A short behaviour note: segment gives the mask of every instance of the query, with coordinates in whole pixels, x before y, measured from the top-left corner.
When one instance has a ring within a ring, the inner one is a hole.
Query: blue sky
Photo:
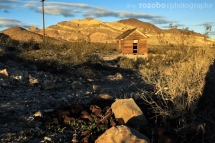
[[[189,29],[200,33],[204,33],[204,28],[207,24],[212,26],[212,31],[209,35],[213,38],[215,38],[215,0],[195,1],[197,0],[174,0],[176,1],[168,0],[157,1],[141,0],[126,0],[122,1],[110,0],[75,0],[77,1],[69,0],[45,0],[45,26],[47,27],[51,25],[54,25],[61,21],[70,21],[74,19],[82,19],[86,17],[91,17],[105,21],[103,22],[116,21],[123,19],[132,18],[136,18],[140,20],[145,22],[149,22],[163,29],[168,28],[169,23],[177,24],[182,28],[189,27]],[[41,0],[0,0],[0,31],[7,28],[14,26],[20,26],[26,28],[31,26],[35,26],[42,29]]]

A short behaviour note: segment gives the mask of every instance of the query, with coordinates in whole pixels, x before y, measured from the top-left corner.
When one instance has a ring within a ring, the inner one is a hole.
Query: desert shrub
[[[100,54],[100,53],[104,53],[109,50],[106,48],[110,45],[107,43],[93,43],[90,41],[86,39],[78,39],[77,41],[69,42],[66,41],[62,42],[54,42],[51,40],[47,39],[40,43],[39,44],[39,49],[35,50],[32,48],[23,49],[21,55],[20,53],[20,57],[31,63],[37,64],[43,70],[53,71],[58,72],[62,72],[62,71],[66,72],[70,68],[74,66],[82,67],[80,66],[82,65],[88,65],[99,62],[101,61]],[[89,70],[85,70],[86,73],[82,72],[83,76],[88,77],[94,73]],[[26,42],[26,46],[32,46],[36,44],[32,41]]]
[[[148,54],[165,54],[165,52],[172,49],[172,47],[167,45],[166,45],[162,47],[159,45],[149,45],[148,52]]]
[[[12,38],[7,38],[5,42],[6,45],[9,46],[15,46],[19,45],[19,41],[18,40],[10,39]]]
[[[73,55],[72,59],[75,65],[76,64],[82,64],[87,62],[91,57],[92,56],[93,56],[96,51],[96,47],[94,47],[94,46],[91,42],[85,41],[78,41],[80,42],[76,42],[72,43],[70,50],[71,55]]]
[[[136,66],[138,69],[146,65],[147,61],[147,59],[145,58],[139,58],[141,57],[137,58],[136,62]]]
[[[101,45],[101,49],[104,49],[101,51],[105,52],[103,51],[108,52],[112,52],[116,51],[117,44],[115,43],[100,43]]]
[[[169,66],[165,65],[162,62],[156,66],[158,67],[153,69],[146,67],[140,70],[142,74],[145,81],[156,86],[156,91],[153,97],[157,98],[147,97],[143,97],[146,102],[150,105],[155,116],[161,118],[161,124],[167,128],[171,128],[176,131],[180,138],[181,138],[181,142],[188,142],[185,136],[194,130],[197,135],[197,132],[202,133],[204,132],[204,128],[198,128],[204,124],[204,120],[199,121],[196,114],[197,106],[199,99],[202,94],[205,83],[205,78],[208,68],[212,63],[214,58],[214,50],[208,47],[203,48],[205,49],[198,49],[192,50],[188,48],[185,52],[185,48],[177,51],[180,52],[185,56],[180,58],[176,59],[174,54],[166,56],[166,60],[171,58],[172,62]]]
[[[23,48],[23,50],[39,50],[40,46],[39,48],[39,43],[38,43],[35,41],[34,41],[33,37],[32,39],[27,40],[29,41],[21,42],[21,48]]]
[[[15,40],[9,37],[9,36],[2,33],[0,33],[0,47],[2,51],[3,53],[3,51],[7,53],[15,52],[19,52],[20,49],[19,48],[20,42],[17,40]]]
[[[123,57],[119,57],[118,59],[118,63],[117,63],[120,68],[136,68],[136,65],[134,60],[129,58]]]
[[[151,111],[154,115],[157,126],[161,126],[178,135],[178,142],[186,143],[193,142],[214,142],[215,122],[214,114],[210,111],[214,111],[214,106],[212,106],[214,100],[213,94],[213,90],[209,88],[213,88],[215,79],[210,72],[209,78],[208,78],[208,67],[210,67],[210,71],[214,72],[215,70],[211,70],[214,66],[213,64],[215,52],[212,47],[208,46],[206,43],[204,47],[194,47],[193,44],[195,41],[192,36],[193,32],[188,30],[188,28],[181,29],[177,29],[177,26],[170,25],[171,31],[171,38],[175,41],[174,46],[165,49],[165,57],[160,57],[156,55],[163,54],[162,48],[156,47],[152,50],[154,53],[148,56],[149,65],[155,65],[153,66],[144,66],[140,71],[142,74],[145,81],[150,84],[155,85],[155,92],[142,97],[150,107]],[[212,84],[206,90],[204,86],[209,84]],[[205,90],[210,91],[205,98]],[[165,37],[160,36],[161,42]],[[207,83],[209,79],[213,82]],[[161,47],[168,47],[163,44]],[[200,110],[200,105],[202,106]]]

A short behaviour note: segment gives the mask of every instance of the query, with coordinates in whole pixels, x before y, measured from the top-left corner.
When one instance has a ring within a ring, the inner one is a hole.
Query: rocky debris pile
[[[72,132],[55,125],[49,124],[45,124],[46,117],[50,117],[50,122],[56,123],[60,124],[62,120],[54,120],[53,116],[48,116],[60,109],[65,109],[65,108],[75,104],[92,105],[96,108],[97,106],[101,108],[103,114],[104,106],[100,107],[98,103],[104,103],[110,107],[115,98],[129,98],[131,97],[135,99],[143,95],[142,92],[146,85],[138,75],[134,74],[132,70],[122,69],[115,67],[104,67],[96,65],[90,67],[94,75],[91,79],[81,75],[80,73],[84,73],[83,69],[78,67],[74,69],[70,68],[70,73],[63,74],[41,70],[39,66],[35,64],[28,64],[24,62],[8,60],[3,61],[5,62],[0,62],[0,108],[1,106],[0,115],[0,137],[2,142],[17,142],[21,141],[34,142],[38,142],[44,139],[44,135],[47,139],[54,138],[52,134],[52,127],[60,134],[56,139],[63,138],[62,136],[67,139],[72,139]],[[70,120],[70,116],[66,117],[64,114],[64,120]],[[89,108],[88,113],[92,112]]]
[[[51,109],[43,111],[44,112],[38,111],[28,118],[28,122],[33,122],[39,124],[38,129],[44,128],[44,126],[52,126],[53,130],[60,126],[61,129],[57,130],[65,130],[63,131],[71,134],[66,134],[64,137],[61,136],[62,132],[55,136],[49,135],[44,135],[43,141],[48,141],[57,142],[61,139],[67,142],[92,143],[94,142],[101,143],[105,142],[110,143],[115,142],[119,142],[119,143],[124,141],[129,142],[133,142],[150,143],[149,139],[145,136],[143,131],[141,129],[148,126],[147,121],[143,113],[139,115],[140,108],[136,104],[132,98],[128,99],[118,99],[114,102],[114,98],[106,98],[104,99],[100,96],[92,100],[97,100],[104,101],[98,103],[94,106],[93,102],[88,106],[81,104],[74,104],[69,106],[62,109],[55,110]],[[143,117],[144,120],[140,120],[145,123],[140,124],[129,122],[124,122],[127,120],[139,120],[138,115]],[[115,112],[118,108],[122,108],[121,109],[122,114],[126,114],[121,118],[117,118],[119,113]],[[132,105],[136,108],[126,108],[126,106],[122,107],[120,102],[124,102],[125,100],[125,104]],[[134,113],[131,116],[125,112]],[[113,106],[109,106],[112,104]]]
[[[116,142],[126,142],[128,143],[133,142],[148,143],[150,142],[148,138],[143,134],[147,134],[149,135],[150,133],[148,129],[148,121],[147,121],[145,116],[141,110],[137,105],[132,98],[128,98],[130,99],[116,99],[114,103],[111,106],[111,108],[115,118],[119,120],[120,118],[123,122],[123,125],[119,126],[114,126],[109,129],[105,131],[105,133],[100,136],[96,141],[96,143],[101,143],[105,142],[109,143]]]

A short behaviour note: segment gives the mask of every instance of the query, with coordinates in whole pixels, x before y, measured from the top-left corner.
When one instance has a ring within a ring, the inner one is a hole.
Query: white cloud
[[[4,9],[2,10],[8,9],[8,6],[1,4],[0,5],[0,9]]]
[[[6,13],[10,12],[9,11],[10,8],[11,10],[14,6],[14,3],[18,3],[20,1],[18,0],[0,0],[0,10],[1,10]]]
[[[45,2],[45,12],[46,14],[57,15],[61,15],[65,17],[73,17],[77,14],[80,14],[86,17],[108,17],[127,18],[137,18],[151,20],[160,19],[164,19],[164,17],[159,15],[154,15],[143,13],[127,12],[123,11],[119,11],[109,10],[101,7],[88,5],[88,4],[73,3],[55,2]],[[24,7],[32,10],[37,12],[41,12],[41,3],[33,1],[34,2],[29,2],[24,5]]]
[[[177,23],[180,21],[174,20],[168,20],[157,18],[159,19],[154,19],[150,21],[151,23],[156,24],[168,24],[173,23]]]
[[[3,28],[8,27],[6,28],[16,26],[27,28],[28,28],[32,26],[36,26],[34,24],[30,24],[22,23],[21,21],[14,19],[8,18],[0,17],[0,28]]]
[[[0,0],[1,3],[6,3],[15,2],[19,2],[19,0]]]
[[[215,22],[206,22],[202,23],[193,25],[194,26],[211,26],[215,25]]]

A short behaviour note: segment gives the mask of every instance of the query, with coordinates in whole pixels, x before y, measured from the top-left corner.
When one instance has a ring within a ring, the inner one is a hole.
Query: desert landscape
[[[215,67],[214,63],[215,51],[215,40],[210,38],[206,27],[205,33],[197,33],[186,28],[180,29],[175,25],[170,25],[168,30],[161,29],[150,23],[133,18],[112,22],[105,22],[92,18],[74,19],[70,21],[63,21],[45,28],[45,40],[43,36],[43,30],[36,27],[31,27],[27,29],[17,26],[9,28],[0,32],[0,138],[2,143],[15,142],[47,143],[51,142],[56,143],[72,142],[77,143],[110,143],[114,142],[167,143],[204,143],[214,142],[215,122],[214,105]],[[136,28],[148,36],[148,55],[143,57],[136,55],[126,55],[117,51],[116,37],[125,31]]]

